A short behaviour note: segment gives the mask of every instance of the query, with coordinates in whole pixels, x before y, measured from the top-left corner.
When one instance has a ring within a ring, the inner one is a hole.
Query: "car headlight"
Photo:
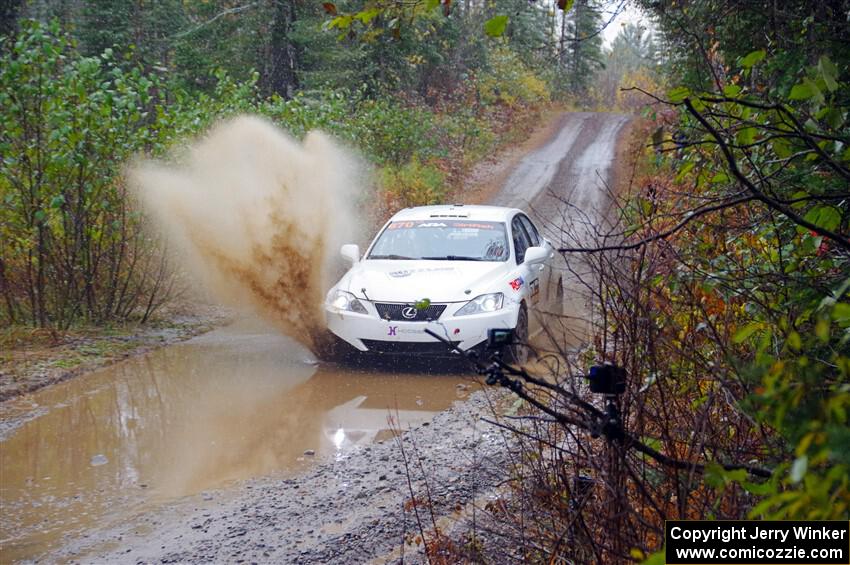
[[[364,305],[350,292],[340,290],[336,290],[328,295],[328,303],[339,310],[355,312],[356,313],[367,314],[367,311]]]
[[[502,308],[504,300],[504,293],[493,293],[478,296],[469,302],[456,312],[456,316],[493,312]]]

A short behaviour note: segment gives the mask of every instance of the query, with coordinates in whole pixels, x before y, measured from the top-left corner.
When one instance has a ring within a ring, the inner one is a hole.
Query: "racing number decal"
[[[537,304],[539,301],[540,288],[539,287],[539,278],[536,278],[529,283],[530,293],[530,299],[533,304]]]
[[[390,224],[387,228],[388,230],[403,229],[408,229],[416,227],[417,222],[405,221],[407,222],[394,222]]]

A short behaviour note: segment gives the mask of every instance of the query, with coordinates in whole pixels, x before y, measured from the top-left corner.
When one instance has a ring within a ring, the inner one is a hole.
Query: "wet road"
[[[0,419],[7,423],[0,437],[0,497],[2,501],[0,563],[35,557],[57,547],[63,536],[76,536],[168,500],[226,486],[230,482],[257,476],[291,473],[308,466],[314,457],[341,456],[353,447],[388,437],[387,415],[396,413],[403,428],[421,423],[467,394],[458,384],[469,383],[469,377],[445,371],[427,375],[386,370],[367,372],[313,363],[311,354],[297,343],[255,323],[239,323],[42,390],[30,396],[0,405]]]
[[[387,413],[397,410],[403,427],[421,423],[465,396],[470,377],[450,368],[436,374],[406,373],[395,370],[358,371],[348,368],[314,365],[309,351],[266,328],[248,324],[226,328],[112,366],[0,405],[0,563],[48,554],[69,539],[74,539],[180,497],[222,487],[249,477],[294,473],[310,465],[313,457],[343,455],[351,448],[388,436]],[[602,217],[617,139],[628,118],[612,114],[573,113],[562,116],[559,132],[545,145],[523,159],[492,203],[527,208],[556,245],[562,243],[561,222]],[[579,313],[582,299],[567,293],[568,312]]]
[[[509,177],[500,193],[494,199],[493,204],[526,209],[543,228],[546,236],[556,245],[575,242],[572,236],[564,233],[564,224],[574,226],[590,222],[598,223],[606,214],[613,177],[615,156],[618,138],[630,117],[620,114],[576,112],[563,115],[557,135],[542,147],[524,158]]]
[[[557,247],[592,247],[597,232],[606,230],[608,211],[615,188],[615,175],[618,140],[631,118],[621,114],[577,112],[562,115],[557,134],[542,147],[523,158],[494,200],[494,204],[526,209],[547,238]],[[561,277],[564,290],[564,301],[556,315],[538,312],[545,330],[534,341],[538,349],[561,353],[586,343],[594,320],[591,304],[594,298],[586,293],[587,283],[593,280],[593,272],[589,269],[584,255],[567,255],[568,265],[561,256],[555,261],[554,270]]]

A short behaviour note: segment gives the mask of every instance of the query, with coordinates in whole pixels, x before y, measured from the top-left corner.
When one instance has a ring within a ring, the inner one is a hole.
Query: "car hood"
[[[341,281],[338,288],[352,292],[359,297],[363,296],[361,289],[365,288],[369,300],[379,302],[412,302],[426,298],[433,302],[460,302],[467,301],[481,294],[488,292],[509,274],[511,265],[507,262],[441,261],[417,261],[367,260],[359,263],[352,268]]]

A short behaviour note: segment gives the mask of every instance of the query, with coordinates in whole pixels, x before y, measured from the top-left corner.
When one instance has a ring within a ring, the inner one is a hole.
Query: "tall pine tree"
[[[603,20],[600,7],[595,0],[576,0],[570,13],[562,26],[562,43],[563,47],[560,58],[561,71],[570,92],[578,96],[586,95],[596,72],[604,66],[601,31],[603,26]]]

